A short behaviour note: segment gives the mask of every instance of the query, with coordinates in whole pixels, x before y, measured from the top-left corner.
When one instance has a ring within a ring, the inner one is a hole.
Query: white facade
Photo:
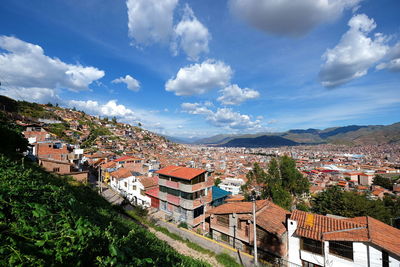
[[[226,178],[217,186],[220,187],[222,189],[232,193],[232,195],[236,195],[240,193],[240,189],[244,182],[242,179],[234,178]]]
[[[137,205],[141,206],[145,208],[150,207],[151,203],[151,198],[144,194],[144,187],[140,180],[134,176],[130,176],[126,178],[118,178],[112,177],[110,181],[110,186],[119,193],[128,199],[133,205]]]
[[[329,251],[329,241],[323,241],[323,251],[321,255],[304,250],[301,249],[301,237],[296,236],[295,232],[297,228],[297,222],[289,219],[288,222],[288,261],[302,266],[304,261],[321,266],[326,266],[333,267],[338,266],[342,267],[352,266],[379,267],[386,266],[382,264],[383,255],[382,249],[372,244],[363,242],[353,242],[353,260],[332,254]],[[400,257],[393,255],[390,252],[388,258],[390,267],[400,267]],[[393,242],[397,242],[397,240],[393,240]]]

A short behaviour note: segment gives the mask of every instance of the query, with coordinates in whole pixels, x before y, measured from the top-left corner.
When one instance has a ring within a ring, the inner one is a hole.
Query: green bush
[[[93,266],[207,266],[207,263],[184,256],[178,253],[166,243],[156,238],[152,233],[119,215],[112,206],[87,186],[71,183],[68,179],[52,175],[42,170],[36,165],[26,163],[24,168],[20,165],[0,155],[0,266]]]
[[[217,261],[224,266],[229,267],[241,267],[241,265],[237,263],[235,259],[226,253],[221,253],[216,256]]]

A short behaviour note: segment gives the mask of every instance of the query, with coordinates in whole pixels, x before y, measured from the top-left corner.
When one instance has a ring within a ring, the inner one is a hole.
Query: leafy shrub
[[[103,199],[88,187],[83,185],[73,185],[65,178],[58,177],[45,172],[36,165],[27,163],[24,168],[0,155],[0,266],[14,266],[18,265],[31,266],[108,266],[112,265],[125,266],[207,266],[206,263],[179,254],[165,242],[159,240],[150,232],[136,224],[123,218]]]

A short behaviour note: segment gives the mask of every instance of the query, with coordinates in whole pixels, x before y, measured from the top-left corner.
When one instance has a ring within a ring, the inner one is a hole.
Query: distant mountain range
[[[334,127],[321,130],[319,129],[297,129],[279,133],[266,133],[239,135],[223,135],[223,134],[197,140],[194,144],[203,144],[216,146],[237,147],[275,147],[284,146],[305,145],[322,144],[326,143],[337,144],[358,145],[373,144],[400,144],[400,123],[395,123],[390,125],[375,125],[363,126],[353,125],[341,127]]]

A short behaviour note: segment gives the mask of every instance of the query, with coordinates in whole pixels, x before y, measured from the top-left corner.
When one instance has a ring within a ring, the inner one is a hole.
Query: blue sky
[[[292,129],[321,128],[354,124],[388,124],[400,121],[400,2],[396,0],[230,0],[226,1],[140,0],[116,1],[97,0],[75,1],[12,1],[5,0],[0,2],[0,93],[14,98],[43,103],[51,102],[85,111],[94,115],[113,117],[134,124],[141,122],[145,128],[167,135],[186,137],[200,137],[223,133],[251,133]]]

